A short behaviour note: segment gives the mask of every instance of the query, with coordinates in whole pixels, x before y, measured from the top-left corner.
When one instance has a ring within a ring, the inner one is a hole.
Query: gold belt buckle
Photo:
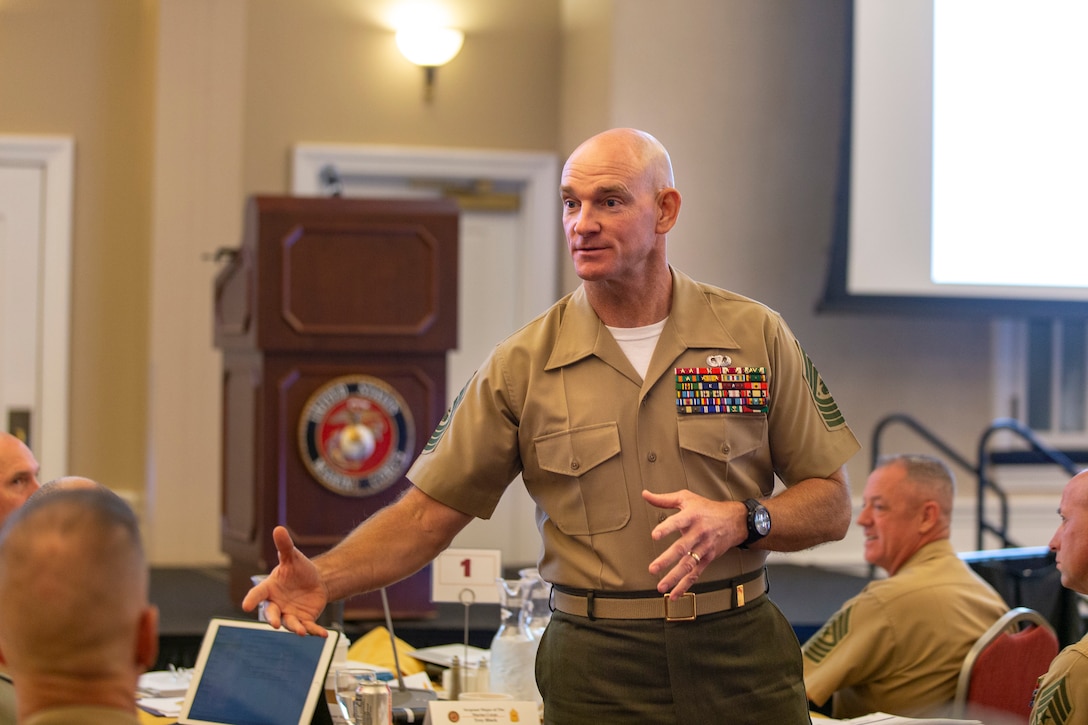
[[[691,606],[691,612],[690,616],[672,616],[670,613],[670,607],[674,601],[669,598],[669,593],[664,594],[665,610],[665,621],[669,622],[692,621],[696,619],[697,615],[696,599],[694,592],[685,592],[677,602],[683,601],[690,598]]]

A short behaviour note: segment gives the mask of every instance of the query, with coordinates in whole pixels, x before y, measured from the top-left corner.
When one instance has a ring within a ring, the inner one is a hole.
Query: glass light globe
[[[461,49],[465,37],[461,31],[449,28],[426,27],[402,29],[396,33],[396,43],[402,54],[414,64],[425,67],[436,67],[448,63]]]

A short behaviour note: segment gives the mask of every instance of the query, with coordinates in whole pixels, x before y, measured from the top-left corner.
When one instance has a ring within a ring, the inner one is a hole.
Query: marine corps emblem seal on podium
[[[303,406],[298,429],[301,456],[308,470],[320,484],[337,493],[350,496],[368,496],[381,492],[400,480],[410,464],[414,431],[410,409],[392,387],[377,378],[359,375],[335,378],[316,390]]]

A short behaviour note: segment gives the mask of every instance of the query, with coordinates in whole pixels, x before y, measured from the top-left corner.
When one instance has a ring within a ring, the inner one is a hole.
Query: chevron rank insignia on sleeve
[[[1033,710],[1032,724],[1047,725],[1063,725],[1071,722],[1072,708],[1072,703],[1066,687],[1066,679],[1064,676],[1036,694]]]
[[[805,645],[803,651],[804,657],[816,663],[820,663],[849,632],[852,605],[841,611],[832,619],[827,622]]]
[[[835,430],[845,425],[845,420],[829,390],[824,383],[815,366],[798,342],[797,346],[804,364],[804,375],[808,389],[825,425],[828,430]]]

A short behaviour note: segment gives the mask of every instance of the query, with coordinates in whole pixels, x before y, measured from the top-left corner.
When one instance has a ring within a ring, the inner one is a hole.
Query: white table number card
[[[432,602],[451,602],[467,604],[476,603],[499,603],[497,579],[502,576],[501,555],[500,550],[478,549],[447,549],[435,559],[432,568]]]
[[[528,701],[504,700],[458,701],[444,701],[436,700],[428,703],[428,709],[424,725],[446,725],[451,722],[460,725],[504,725],[508,724],[531,725],[538,725],[540,721],[538,704]]]

